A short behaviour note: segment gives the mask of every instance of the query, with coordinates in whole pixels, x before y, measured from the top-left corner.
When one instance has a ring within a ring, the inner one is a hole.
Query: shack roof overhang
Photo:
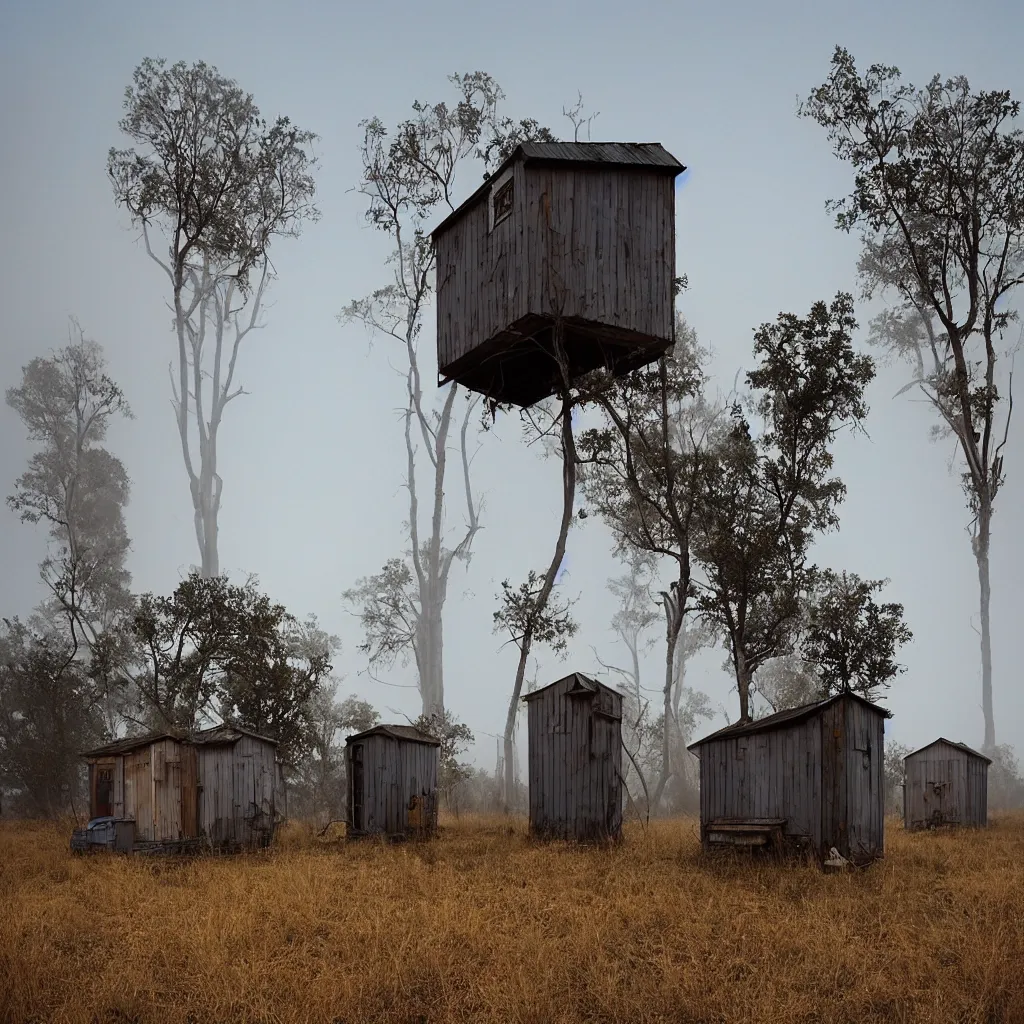
[[[221,724],[190,734],[183,732],[157,731],[134,737],[127,737],[88,751],[82,752],[80,756],[87,759],[123,755],[163,740],[171,740],[197,746],[232,745],[246,735],[277,747],[278,740],[238,726]]]
[[[620,692],[593,678],[580,673],[572,673],[540,688],[526,694],[521,698],[525,702],[535,700],[547,690],[564,682],[569,679],[573,680],[572,688],[568,691],[568,695],[582,695],[591,696],[596,695],[601,689],[619,697],[623,696]]]
[[[940,737],[935,740],[916,750],[910,753],[903,758],[904,762],[921,754],[932,747],[940,743],[945,743],[969,755],[977,758],[988,764],[993,764],[992,759],[961,742],[949,740],[943,737]]]
[[[377,726],[359,733],[347,737],[346,744],[361,740],[374,735],[384,735],[395,739],[435,746],[441,746],[440,740],[433,736],[411,725],[392,725],[386,724]]]
[[[891,711],[852,692],[842,692],[826,699],[783,711],[749,722],[738,722],[718,730],[689,745],[686,750],[691,751],[710,741],[749,735],[789,727],[813,717],[832,704],[844,700],[852,700],[862,704],[886,718],[892,718]]]
[[[519,144],[498,167],[468,198],[442,220],[430,234],[434,241],[456,221],[483,199],[495,179],[520,159],[527,166],[540,164],[577,167],[590,169],[599,168],[642,169],[675,177],[687,169],[659,143],[610,143],[528,142]]]

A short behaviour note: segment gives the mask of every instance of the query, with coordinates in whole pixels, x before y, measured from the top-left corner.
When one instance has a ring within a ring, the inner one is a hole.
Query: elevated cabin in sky
[[[675,178],[686,169],[658,143],[529,142],[519,145],[488,180],[432,232],[437,256],[437,345],[440,385],[452,380],[497,401],[525,407],[560,391],[561,376],[553,355],[555,327],[559,325],[571,379],[602,366],[617,376],[652,362],[673,344],[675,276]]]
[[[988,769],[992,762],[988,757],[963,744],[940,737],[924,747],[907,755],[904,759],[905,774],[904,789],[904,827],[909,830],[946,826],[986,827],[987,821]]]
[[[238,850],[265,847],[271,842],[276,826],[285,815],[285,792],[283,768],[277,759],[277,741],[242,728],[221,725],[186,736],[162,731],[119,740],[84,753],[89,769],[90,819],[109,817],[134,821],[134,843],[170,843],[203,838],[216,849]]]
[[[617,840],[621,837],[623,789],[621,724],[622,714],[622,694],[579,672],[524,695],[528,708],[528,776],[530,833],[541,838],[583,841]]]
[[[348,795],[347,838],[378,835],[390,839],[429,837],[436,831],[438,808],[437,792],[440,763],[440,740],[410,725],[379,725],[346,739],[346,760]]]
[[[891,712],[855,694],[844,692],[822,701],[784,711],[750,722],[732,724],[695,742],[688,749],[698,755],[700,764],[700,831],[705,848],[730,844],[753,845],[792,843],[809,847],[823,860],[828,860],[833,846],[846,860],[860,864],[882,856],[884,847],[884,723]]]

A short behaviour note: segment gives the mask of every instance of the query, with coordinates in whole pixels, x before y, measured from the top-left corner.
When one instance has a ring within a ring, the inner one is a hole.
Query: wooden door
[[[113,792],[114,788],[113,777],[114,763],[101,763],[90,764],[91,818],[113,816]]]

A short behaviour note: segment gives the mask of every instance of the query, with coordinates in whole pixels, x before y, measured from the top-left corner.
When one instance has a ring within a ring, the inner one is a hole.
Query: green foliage
[[[705,620],[727,639],[737,681],[742,720],[750,717],[749,695],[753,674],[768,660],[790,652],[799,622],[802,595],[810,586],[812,571],[806,560],[813,535],[838,525],[837,507],[846,492],[842,482],[832,475],[831,445],[842,426],[856,426],[868,412],[862,396],[875,371],[871,359],[855,353],[851,336],[856,327],[850,295],[839,293],[831,304],[815,303],[807,317],[784,314],[755,332],[755,354],[760,357],[759,367],[747,374],[748,385],[758,393],[751,403],[764,427],[756,439],[738,401],[733,407],[731,428],[717,444],[704,469],[696,506],[693,554],[704,573],[697,604]]]
[[[257,590],[254,579],[241,586],[231,585],[225,577],[206,578],[192,572],[169,597],[142,595],[132,628],[146,669],[135,682],[144,714],[163,727],[192,731],[205,716],[217,716],[279,739],[282,759],[298,758],[306,742],[303,716],[322,679],[331,671],[330,659],[339,642],[319,629],[314,618],[302,624]]]
[[[872,596],[888,584],[888,580],[866,581],[853,574],[826,571],[819,574],[810,604],[806,632],[802,641],[803,656],[817,668],[824,696],[850,690],[868,699],[876,699],[895,676],[906,670],[895,661],[898,648],[912,640],[913,635],[903,622],[903,605],[895,603],[877,603]]]
[[[547,644],[555,653],[564,654],[569,639],[577,633],[578,626],[570,614],[571,602],[561,601],[552,594],[542,605],[539,600],[544,590],[544,577],[533,570],[529,570],[527,580],[515,588],[507,579],[501,583],[500,608],[493,613],[494,632],[508,632],[513,643],[520,647],[527,636],[534,643]]]
[[[448,802],[455,788],[473,776],[473,769],[471,765],[459,760],[468,745],[474,742],[475,738],[469,727],[455,717],[453,713],[443,708],[421,716],[413,723],[415,727],[439,740],[441,744],[439,753],[440,767],[439,788]]]
[[[343,599],[357,608],[364,634],[364,641],[357,649],[368,656],[371,664],[393,665],[398,658],[403,664],[407,663],[409,652],[415,650],[417,625],[419,611],[416,601],[412,572],[406,560],[395,558],[387,561],[379,574],[357,580],[355,586],[344,592]]]
[[[250,273],[263,259],[273,236],[298,235],[304,222],[320,216],[313,203],[315,183],[310,172],[316,164],[308,150],[317,137],[282,117],[268,125],[248,93],[205,62],[168,64],[162,59],[146,58],[136,69],[124,100],[125,115],[119,126],[137,148],[109,151],[108,170],[116,201],[127,208],[136,224],[162,223],[170,235],[170,268],[177,288],[190,267],[208,262],[221,271],[230,270],[244,291]]]

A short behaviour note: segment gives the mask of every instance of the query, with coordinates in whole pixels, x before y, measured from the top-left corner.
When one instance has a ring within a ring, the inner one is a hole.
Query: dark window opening
[[[109,768],[99,768],[96,772],[95,805],[95,812],[94,817],[104,817],[111,816],[113,812],[112,806],[113,788],[113,770]]]
[[[494,226],[512,214],[513,205],[513,190],[514,180],[511,179],[495,191],[492,198],[493,208],[493,220]]]

